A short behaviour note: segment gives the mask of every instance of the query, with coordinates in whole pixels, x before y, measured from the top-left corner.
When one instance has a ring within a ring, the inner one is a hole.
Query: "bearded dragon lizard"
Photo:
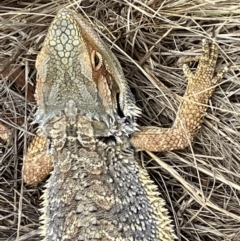
[[[156,127],[143,127],[137,128],[136,119],[140,113],[124,76],[121,66],[112,52],[103,42],[90,24],[79,14],[71,10],[63,9],[56,15],[49,29],[42,48],[36,60],[37,76],[36,98],[38,109],[36,115],[35,122],[39,124],[40,133],[32,143],[26,157],[23,172],[25,181],[29,184],[35,184],[42,180],[51,172],[43,198],[42,233],[45,241],[94,241],[172,241],[175,237],[174,231],[164,200],[160,198],[156,185],[151,181],[147,171],[138,164],[134,157],[135,150],[164,151],[183,148],[189,144],[199,127],[207,107],[207,102],[211,95],[217,82],[226,73],[227,68],[214,75],[218,52],[217,44],[203,40],[202,47],[203,51],[195,75],[191,72],[187,65],[182,68],[188,80],[188,86],[179,108],[173,127],[168,129],[163,129]],[[48,154],[43,153],[48,149]]]

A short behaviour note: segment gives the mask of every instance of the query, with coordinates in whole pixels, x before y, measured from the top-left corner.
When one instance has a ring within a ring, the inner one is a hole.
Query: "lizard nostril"
[[[99,70],[102,65],[102,57],[100,53],[96,51],[93,51],[91,56],[93,67],[96,69],[94,70]]]

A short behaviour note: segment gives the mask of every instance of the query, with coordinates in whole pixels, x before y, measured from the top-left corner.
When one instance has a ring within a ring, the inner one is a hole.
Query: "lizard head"
[[[139,110],[135,105],[134,99],[127,84],[121,67],[118,61],[112,52],[103,42],[90,24],[80,15],[71,10],[63,9],[56,16],[50,26],[42,48],[38,55],[36,63],[37,72],[37,79],[36,98],[38,106],[38,110],[36,116],[36,122],[45,123],[52,118],[67,113],[72,116],[79,115],[93,120],[104,121],[107,125],[116,121],[129,119],[131,123],[135,123],[134,118],[139,114]]]

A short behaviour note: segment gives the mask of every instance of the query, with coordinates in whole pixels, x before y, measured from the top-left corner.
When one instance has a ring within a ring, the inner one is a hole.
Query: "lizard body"
[[[86,240],[141,241],[172,241],[175,237],[170,218],[156,187],[150,179],[146,171],[134,160],[134,153],[135,149],[159,151],[185,147],[193,137],[200,124],[206,108],[206,103],[212,93],[214,84],[222,77],[226,69],[213,77],[217,58],[217,48],[215,44],[209,46],[207,42],[203,41],[203,53],[195,76],[185,65],[184,71],[189,80],[189,84],[179,109],[175,124],[169,129],[162,129],[154,127],[144,127],[138,132],[136,118],[140,113],[124,77],[120,64],[114,55],[104,44],[88,22],[80,15],[64,8],[57,14],[50,27],[42,48],[37,58],[36,67],[38,71],[36,97],[38,108],[36,118],[41,134],[36,137],[44,143],[41,147],[40,158],[31,158],[31,154],[35,147],[35,143],[30,146],[30,150],[25,159],[24,174],[25,181],[30,184],[35,184],[42,180],[50,171],[53,164],[53,170],[47,184],[44,195],[42,223],[42,233],[45,241],[55,240],[76,241]],[[46,138],[50,139],[50,150],[46,161],[42,154],[48,147],[49,143]],[[35,169],[36,165],[47,166],[42,172]]]

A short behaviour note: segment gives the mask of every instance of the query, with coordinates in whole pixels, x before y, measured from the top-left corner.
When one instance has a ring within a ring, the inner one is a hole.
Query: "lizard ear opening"
[[[100,69],[102,65],[102,55],[98,52],[94,50],[91,55],[91,60],[93,67],[96,71]]]
[[[117,109],[117,112],[120,117],[123,118],[125,116],[122,109],[121,108],[120,99],[120,95],[118,91],[116,94]]]

